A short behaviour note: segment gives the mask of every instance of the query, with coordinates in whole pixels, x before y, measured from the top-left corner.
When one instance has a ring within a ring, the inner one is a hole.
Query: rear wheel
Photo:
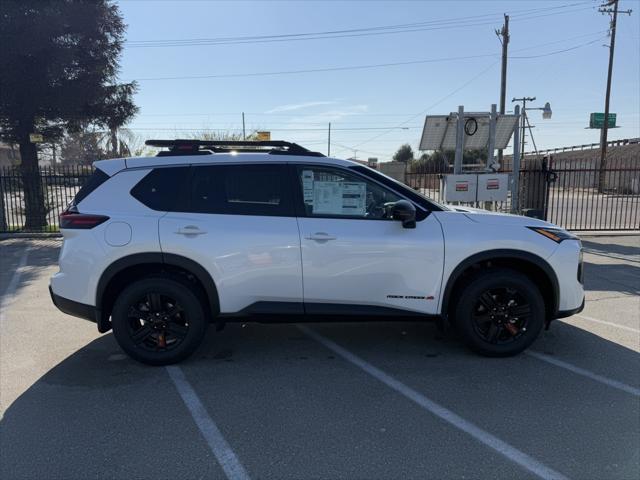
[[[466,344],[475,351],[486,356],[510,356],[521,352],[531,345],[543,328],[545,316],[545,308],[544,301],[537,287],[529,278],[518,272],[506,269],[496,269],[476,273],[464,283],[453,312],[453,321],[456,329]]]
[[[116,300],[112,313],[112,324],[114,335],[122,349],[133,358],[143,363],[154,365],[166,365],[178,362],[190,356],[200,344],[205,335],[207,323],[201,301],[198,296],[183,284],[170,278],[154,277],[138,281],[125,288]]]

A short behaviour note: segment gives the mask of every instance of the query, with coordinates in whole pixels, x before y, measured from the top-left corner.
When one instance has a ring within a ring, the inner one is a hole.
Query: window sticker
[[[347,215],[356,216],[364,216],[366,204],[366,183],[357,182],[315,181],[313,184],[313,214],[320,214]]]
[[[342,185],[343,192],[342,193],[342,214],[365,216],[366,199],[366,184],[361,182],[344,182]]]
[[[304,203],[311,205],[313,204],[314,194],[314,174],[313,170],[303,170],[301,175],[302,181],[303,195]]]

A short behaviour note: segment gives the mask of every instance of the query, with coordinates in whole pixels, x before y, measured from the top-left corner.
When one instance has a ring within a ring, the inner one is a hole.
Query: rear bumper
[[[97,318],[96,313],[96,308],[93,306],[80,303],[60,296],[55,294],[49,285],[49,290],[51,298],[55,306],[61,311],[66,314],[87,320],[95,323]]]

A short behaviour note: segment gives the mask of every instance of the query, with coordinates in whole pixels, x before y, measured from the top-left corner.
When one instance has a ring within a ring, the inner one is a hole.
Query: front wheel
[[[125,288],[118,297],[112,311],[112,324],[114,335],[121,348],[134,359],[150,365],[166,365],[178,362],[186,358],[194,352],[204,338],[207,324],[201,301],[195,293],[183,284],[170,278],[153,277],[140,280]]]
[[[503,357],[518,354],[530,346],[540,333],[544,325],[545,317],[545,304],[538,288],[529,278],[518,272],[507,269],[484,270],[473,275],[463,284],[462,289],[458,294],[458,301],[453,310],[453,323],[466,345],[476,352],[486,356]]]

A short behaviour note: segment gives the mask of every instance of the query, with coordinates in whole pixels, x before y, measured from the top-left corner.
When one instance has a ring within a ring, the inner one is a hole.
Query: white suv
[[[156,157],[117,159],[95,162],[95,172],[59,221],[64,240],[59,259],[59,271],[50,280],[51,299],[61,311],[96,322],[100,333],[113,329],[117,341],[130,356],[145,363],[159,365],[180,361],[190,355],[202,341],[208,324],[241,321],[300,321],[396,319],[450,321],[466,344],[478,353],[494,356],[513,355],[528,347],[552,319],[571,315],[583,309],[581,243],[575,236],[549,223],[525,217],[442,206],[380,173],[351,161],[329,158],[289,142],[216,142],[179,140],[147,142],[155,146],[170,147]]]

